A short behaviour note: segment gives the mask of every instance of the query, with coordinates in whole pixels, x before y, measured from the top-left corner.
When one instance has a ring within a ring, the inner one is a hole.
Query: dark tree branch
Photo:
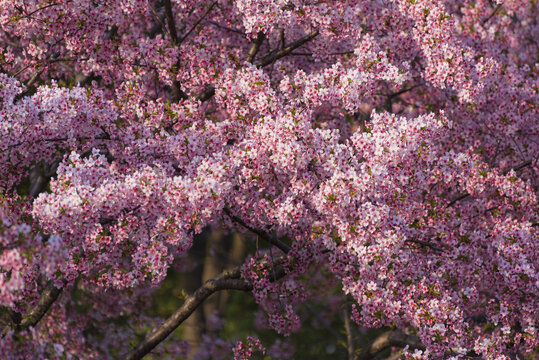
[[[270,53],[263,57],[256,65],[258,67],[262,67],[266,66],[283,57],[289,54],[294,50],[300,47],[313,39],[320,33],[317,29],[309,34],[301,38],[289,45],[278,51]]]
[[[209,8],[199,20],[195,22],[195,23],[187,33],[180,39],[180,43],[184,41],[200,23],[211,11],[217,3],[218,2],[213,2],[211,6]]]
[[[424,241],[415,239],[409,239],[405,241],[407,242],[414,243],[423,246],[428,247],[438,252],[444,252],[445,250],[429,242]]]
[[[215,88],[212,86],[211,86],[205,90],[197,96],[196,95],[196,99],[202,101],[200,102],[204,102],[208,100],[215,95]]]
[[[328,53],[325,55],[332,56],[337,56],[354,54],[354,51],[344,51],[340,52],[336,52]],[[313,56],[313,53],[309,52],[293,52],[288,55],[292,56]]]
[[[448,205],[447,206],[447,207],[451,207],[452,206],[459,201],[460,201],[470,196],[470,194],[468,193],[464,193],[462,194],[461,194],[452,199]]]
[[[264,67],[283,57],[288,55],[294,50],[316,37],[320,31],[316,30],[309,34],[304,37],[299,39],[293,43],[286,47],[278,51],[272,52],[266,55],[258,62],[256,64],[257,67]],[[211,86],[195,97],[202,102],[204,102],[211,98],[215,93],[215,87]]]
[[[532,160],[527,160],[509,169],[502,172],[503,176],[504,175],[508,174],[511,170],[518,171],[532,164]]]
[[[203,286],[196,290],[192,295],[188,296],[182,306],[158,328],[154,330],[133,350],[125,356],[125,360],[141,359],[160,343],[182,323],[200,306],[202,302],[215,292],[222,290],[237,290],[248,291],[252,290],[252,286],[243,280],[239,279],[230,279],[222,278],[220,279],[214,279],[206,281]]]
[[[24,331],[32,327],[36,326],[52,305],[56,301],[63,290],[66,283],[65,280],[60,288],[56,287],[53,282],[49,282],[41,294],[39,299],[36,305],[28,311],[28,313],[23,316],[10,310],[10,317],[12,318],[13,328],[17,331]],[[2,332],[3,337],[9,332],[10,328],[6,327]]]
[[[259,50],[261,45],[264,41],[265,37],[264,33],[260,32],[259,31],[256,38],[250,48],[247,55],[246,61],[250,63],[252,63],[255,57]]]
[[[481,24],[484,25],[498,12],[502,5],[503,4],[498,4],[489,16],[482,21]]]
[[[180,40],[178,37],[177,32],[174,16],[172,8],[171,0],[165,0],[164,5],[168,28],[171,39],[174,46],[179,45],[183,39]],[[177,102],[181,99],[185,100],[189,97],[187,95],[181,88],[181,83],[174,79],[173,86],[172,102]],[[179,58],[175,65],[179,68],[180,63]]]
[[[406,334],[397,330],[391,330],[384,333],[379,336],[369,344],[356,356],[355,360],[369,360],[379,353],[387,348],[392,346],[404,348],[405,346],[409,345],[411,349],[419,349],[424,350],[425,346],[421,342],[419,338],[415,336]]]
[[[349,310],[349,305],[348,298],[347,300],[344,305],[345,305],[344,312],[343,312],[345,332],[346,332],[346,343],[348,358],[348,360],[353,360],[355,351],[354,347],[354,343],[351,325]]]
[[[45,9],[55,6],[62,5],[61,1],[57,3],[52,3],[41,7],[34,10],[29,13],[24,15],[25,18],[31,18],[32,16],[33,15]],[[18,6],[15,6],[20,13],[21,11],[22,10],[16,7]],[[66,2],[69,3],[69,2],[70,1]]]
[[[219,28],[225,30],[241,35],[245,37],[247,35],[242,31],[237,29],[231,28],[214,21],[210,20],[206,20],[206,22]]]
[[[172,9],[172,7],[171,0],[165,0],[164,3],[165,11],[167,22],[169,33],[172,41],[174,45],[178,45],[178,38],[177,33],[174,16]]]
[[[10,326],[12,323],[15,327],[19,325],[22,319],[22,318],[21,314],[6,306],[0,306],[0,314],[6,314],[9,316]],[[6,329],[5,329],[3,333],[4,333],[8,330]]]
[[[415,84],[411,86],[392,93],[386,94],[384,94],[387,98],[392,99],[406,93],[411,91],[418,87],[419,87],[423,84]]]
[[[132,360],[141,359],[159,344],[189,317],[201,304],[206,299],[215,292],[223,290],[232,290],[251,291],[253,288],[251,284],[240,278],[241,274],[241,265],[230,270],[225,271],[215,278],[207,281],[191,295],[187,296],[182,306],[175,311],[165,322],[148,334],[144,340],[133,350],[124,357],[125,360]],[[275,278],[271,280],[277,280],[285,276],[286,272],[281,267],[274,271]],[[279,258],[276,263],[281,262]]]
[[[63,288],[65,285],[65,280],[60,288],[56,287],[52,281],[46,287],[42,293],[38,302],[23,318],[18,328],[20,330],[25,330],[30,327],[34,327],[42,318],[55,301],[56,301],[63,290]]]
[[[413,90],[414,89],[422,85],[423,84],[416,84],[406,88],[405,88],[395,92],[387,94],[381,94],[386,97],[386,101],[385,102],[384,107],[388,112],[393,113],[393,103],[394,99],[399,97],[401,95]]]
[[[285,253],[287,253],[292,249],[288,245],[275,237],[273,237],[267,233],[258,229],[252,227],[247,224],[240,218],[234,215],[232,215],[229,209],[225,208],[224,211],[231,219],[243,227],[247,229],[253,233],[257,235],[269,243],[275,246],[281,250]]]
[[[29,178],[30,179],[29,197],[35,198],[41,193],[45,190],[50,180],[56,173],[56,171],[60,163],[60,160],[56,160],[51,164],[44,164],[42,167],[38,166],[31,170]]]

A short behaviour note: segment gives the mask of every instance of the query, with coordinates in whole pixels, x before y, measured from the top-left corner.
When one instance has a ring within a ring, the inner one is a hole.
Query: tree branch
[[[214,96],[215,92],[215,88],[212,86],[211,86],[205,90],[197,96],[196,95],[196,99],[202,101],[200,102],[204,102]]]
[[[415,239],[409,239],[404,242],[407,242],[414,243],[423,246],[428,247],[438,252],[444,252],[445,250],[429,242],[424,241]]]
[[[174,45],[178,45],[178,38],[177,33],[174,16],[172,10],[172,5],[170,0],[165,0],[164,3],[166,18],[170,36],[172,41],[173,41]]]
[[[481,23],[481,25],[485,25],[499,10],[501,8],[502,4],[498,4],[488,17],[484,19]]]
[[[266,66],[283,57],[289,54],[294,50],[313,39],[320,33],[317,29],[309,34],[301,38],[289,45],[278,51],[270,53],[264,56],[256,65],[258,67],[262,67]]]
[[[21,314],[6,306],[0,306],[0,314],[2,315],[7,314],[9,318],[10,324],[8,325],[14,325],[14,327],[18,326],[21,322],[22,318]],[[4,334],[10,329],[3,329],[5,330],[1,333]]]
[[[16,331],[23,331],[28,329],[28,328],[36,326],[52,305],[58,298],[67,282],[63,281],[63,285],[58,289],[51,280],[47,285],[41,294],[39,299],[36,305],[28,311],[26,315],[22,316],[14,312],[10,312],[14,327]],[[9,327],[7,327],[1,332],[4,336],[10,331]]]
[[[218,2],[213,2],[212,4],[202,17],[197,21],[195,23],[187,33],[180,39],[180,43],[184,41],[191,33],[200,23],[211,11],[217,3]]]
[[[285,253],[287,253],[292,249],[288,245],[275,237],[273,237],[267,233],[258,229],[252,227],[247,224],[240,218],[234,215],[232,215],[229,209],[225,208],[223,211],[234,221],[242,226],[260,237],[269,243],[275,246],[281,250]]]
[[[406,334],[398,330],[390,330],[380,335],[362,350],[358,356],[356,356],[355,360],[367,360],[371,359],[376,355],[387,348],[394,346],[403,348],[408,345],[409,345],[411,349],[419,349],[424,350],[425,346],[421,343],[419,338],[415,336]]]
[[[502,172],[503,176],[504,175],[508,174],[511,170],[518,171],[524,168],[525,167],[529,166],[532,164],[532,160],[527,160],[509,169]]]
[[[259,32],[256,39],[255,39],[248,52],[246,60],[247,62],[252,63],[255,57],[259,50],[259,49],[265,38],[265,36],[263,32]]]
[[[461,194],[452,199],[448,205],[447,206],[447,207],[451,207],[452,206],[459,201],[464,199],[470,196],[470,194],[468,193],[464,193],[462,194]]]
[[[58,167],[61,161],[58,159],[50,164],[44,164],[41,166],[37,166],[33,168],[30,172],[29,179],[30,180],[29,195],[30,197],[35,198],[42,192],[45,190],[50,180],[56,173]]]
[[[354,357],[354,353],[355,353],[353,337],[350,319],[349,308],[349,304],[348,297],[344,305],[345,306],[343,314],[344,320],[344,324],[346,335],[346,344],[348,357],[347,358],[348,360],[352,360]]]
[[[256,65],[258,67],[264,67],[285,56],[289,54],[294,50],[307,42],[311,40],[319,34],[319,30],[315,30],[309,34],[304,37],[299,39],[293,43],[286,47],[278,51],[269,53],[262,58]],[[215,93],[215,87],[211,86],[195,97],[202,102],[206,101],[212,97]]]
[[[124,357],[125,360],[132,360],[141,359],[159,344],[189,317],[201,304],[206,299],[215,292],[223,290],[232,290],[251,291],[253,288],[251,284],[241,278],[241,265],[230,270],[225,271],[215,278],[208,280],[192,294],[186,297],[184,302],[165,322],[148,334],[144,340],[133,350]],[[274,271],[274,277],[270,281],[278,280],[286,275],[284,269],[280,268]]]
[[[65,286],[66,282],[64,281],[62,286],[59,288],[56,287],[53,282],[49,282],[49,283],[46,287],[42,293],[38,302],[23,318],[18,329],[21,330],[25,330],[36,325],[42,318],[55,301],[56,301],[63,290],[64,285]]]
[[[165,11],[169,33],[173,44],[175,46],[179,45],[183,39],[178,39],[177,31],[174,16],[172,9],[172,5],[170,0],[165,0],[164,3]],[[177,102],[181,99],[185,100],[189,97],[185,93],[181,88],[181,84],[178,80],[174,80],[173,87],[172,102]],[[179,58],[176,63],[177,68],[179,69],[180,61]]]

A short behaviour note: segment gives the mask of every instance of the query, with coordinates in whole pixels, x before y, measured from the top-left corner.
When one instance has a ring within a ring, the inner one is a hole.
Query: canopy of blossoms
[[[324,293],[307,291],[309,269],[320,268],[320,282],[337,280],[343,293],[353,300],[352,320],[362,326],[398,329],[418,339],[403,352],[407,358],[424,359],[454,358],[521,359],[537,357],[539,298],[538,186],[539,118],[539,6],[536,1],[408,0],[234,0],[201,1],[177,0],[0,0],[0,352],[10,359],[41,358],[140,358],[151,350],[184,354],[185,344],[164,339],[204,298],[204,293],[227,289],[250,290],[267,317],[267,326],[285,335],[301,327],[297,307]],[[180,267],[197,234],[209,225],[257,235],[269,250],[249,258],[236,270],[226,272],[188,299],[177,316],[166,321],[141,314],[171,266]],[[244,359],[263,344],[252,338],[234,348],[236,359]],[[153,329],[142,341],[136,335],[140,329]],[[90,308],[80,312],[80,299],[80,293]],[[130,326],[125,327],[112,320],[121,316]]]

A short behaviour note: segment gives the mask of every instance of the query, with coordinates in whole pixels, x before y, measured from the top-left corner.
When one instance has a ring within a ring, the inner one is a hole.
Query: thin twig
[[[447,207],[451,207],[452,206],[459,201],[464,199],[470,196],[470,194],[468,193],[464,193],[457,196],[452,200],[450,202],[447,206]]]
[[[420,240],[414,239],[409,239],[405,241],[417,244],[428,247],[438,252],[444,252],[445,250],[432,244],[432,243]]]
[[[206,22],[224,30],[225,30],[239,34],[245,37],[246,35],[245,33],[240,30],[228,27],[211,20],[206,20]]]
[[[300,47],[311,40],[318,36],[319,32],[320,31],[316,30],[301,38],[289,45],[278,51],[269,53],[260,60],[256,65],[258,67],[262,67],[266,66],[283,57],[289,54],[294,50]]]
[[[532,164],[532,160],[527,160],[509,169],[502,172],[503,176],[504,175],[508,174],[511,170],[518,171],[524,168],[525,167],[529,166]]]
[[[154,37],[159,31],[160,30],[167,33],[170,37],[170,34],[166,26],[163,22],[164,18],[163,20],[156,11],[153,6],[149,6],[150,9],[157,21],[157,24],[155,25],[154,26],[150,32],[150,37]],[[166,18],[166,13],[165,16]]]
[[[287,253],[291,250],[290,246],[289,246],[280,240],[271,236],[265,232],[258,229],[252,227],[247,224],[239,217],[232,214],[229,209],[225,208],[224,211],[231,219],[242,226],[260,237],[269,243],[275,246],[281,250],[285,253]]]
[[[218,2],[214,2],[200,19],[197,21],[195,23],[187,33],[180,39],[180,43],[182,43],[200,23],[211,11],[217,3]]]
[[[484,25],[498,12],[502,5],[503,4],[498,4],[496,7],[489,16],[482,21],[481,24]]]
[[[27,87],[33,86],[34,82],[38,80],[40,75],[43,73],[43,70],[38,70],[40,71],[35,72],[32,76],[28,81],[26,84]]]
[[[55,6],[62,5],[62,3],[53,3],[46,5],[40,8],[36,9],[33,11],[23,16],[26,18],[31,18],[31,16],[38,12],[48,8],[51,7]],[[69,3],[68,1],[67,3]]]

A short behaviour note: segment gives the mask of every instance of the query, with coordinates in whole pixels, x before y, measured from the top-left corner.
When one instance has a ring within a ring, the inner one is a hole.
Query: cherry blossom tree
[[[538,214],[539,84],[539,6],[536,1],[508,0],[352,0],[330,1],[294,0],[108,0],[0,0],[0,353],[7,359],[141,358],[147,354],[173,358],[190,357],[188,344],[167,337],[213,294],[229,289],[251,293],[261,310],[260,324],[286,336],[301,329],[300,306],[313,301],[340,301],[349,304],[345,325],[388,330],[361,349],[347,342],[349,359],[370,359],[388,347],[395,350],[391,356],[412,359],[530,359],[538,356],[539,270]],[[257,243],[256,251],[187,294],[182,305],[166,319],[144,314],[171,267],[188,272],[187,259],[203,229],[241,234]],[[206,336],[199,359],[215,356],[209,349],[226,348],[220,356],[246,359],[258,352],[286,352],[286,346],[261,343],[254,334],[231,345],[216,337]]]

